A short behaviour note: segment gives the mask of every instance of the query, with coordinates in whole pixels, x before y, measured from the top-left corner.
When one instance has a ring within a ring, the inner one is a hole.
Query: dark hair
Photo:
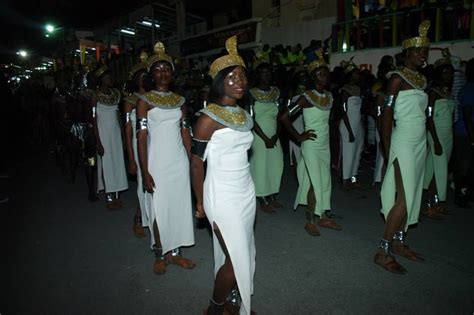
[[[211,102],[217,103],[221,97],[225,94],[224,89],[224,80],[227,75],[234,70],[237,66],[230,66],[219,71],[214,78],[211,84],[211,86],[208,99]]]
[[[467,62],[466,67],[465,73],[467,81],[471,81],[470,82],[474,81],[474,58],[472,58]]]
[[[146,74],[144,78],[143,87],[144,87],[146,91],[148,91],[152,89],[151,81],[150,81],[145,69],[138,71],[133,75],[131,79],[126,81],[126,83],[125,87],[126,91],[130,93],[137,92],[139,88],[139,87],[137,83],[138,75],[142,73]]]
[[[403,67],[405,65],[405,61],[407,52],[407,49],[405,49],[400,53],[399,53],[394,56],[395,58],[395,63],[396,67]]]

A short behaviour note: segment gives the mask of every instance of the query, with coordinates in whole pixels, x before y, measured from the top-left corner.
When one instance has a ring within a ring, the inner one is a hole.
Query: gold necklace
[[[247,121],[247,116],[244,110],[237,106],[232,108],[232,111],[226,107],[220,106],[214,103],[210,103],[212,104],[207,105],[206,110],[213,114],[225,122],[232,125],[244,125]]]
[[[402,76],[407,82],[408,83],[417,89],[423,90],[426,86],[426,80],[425,76],[418,72],[407,68],[408,67],[403,67],[399,72]]]
[[[331,102],[330,103],[331,98],[327,91],[324,91],[322,97],[311,90],[305,93],[309,98],[310,103],[315,106],[318,107],[323,108],[323,109],[328,107],[329,106]]]
[[[171,92],[166,92],[150,91],[144,94],[144,95],[147,100],[151,105],[162,108],[166,108],[170,109],[179,107],[184,104],[184,98],[178,94]]]
[[[108,95],[105,93],[99,90],[97,90],[96,95],[97,102],[100,102],[101,104],[108,105],[117,105],[120,99],[120,93],[117,89],[111,88],[110,87]]]
[[[452,94],[448,87],[443,87],[440,89],[439,89],[435,87],[431,89],[434,91],[443,98],[450,99],[452,96]]]
[[[255,99],[257,101],[265,103],[276,102],[280,96],[280,92],[278,88],[274,87],[270,87],[270,91],[264,91],[257,88],[254,88],[250,90],[250,91],[252,95]]]
[[[136,105],[139,99],[137,95],[134,93],[130,95],[125,98],[125,101],[133,105]]]

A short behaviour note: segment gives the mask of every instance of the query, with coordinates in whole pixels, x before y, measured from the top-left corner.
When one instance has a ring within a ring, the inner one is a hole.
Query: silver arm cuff
[[[131,113],[130,112],[126,112],[125,115],[125,124],[129,123],[130,121],[130,117]]]
[[[380,117],[382,113],[382,107],[381,106],[377,106],[377,117]]]
[[[433,106],[428,106],[427,109],[427,117],[429,118],[433,117]]]
[[[180,128],[185,129],[189,129],[190,127],[190,123],[188,119],[184,119],[180,120]]]
[[[96,108],[94,105],[92,108],[92,118],[96,118]]]
[[[395,102],[395,95],[388,95],[385,99],[384,107],[393,107]]]
[[[343,104],[343,110],[346,114],[347,112],[347,104],[345,101]]]
[[[300,105],[298,103],[294,102],[292,104],[291,100],[288,100],[287,107],[288,107],[289,115],[292,116],[298,113],[301,109]]]
[[[148,128],[148,122],[147,118],[141,118],[137,119],[136,127],[136,131],[138,132],[142,130],[147,130]]]

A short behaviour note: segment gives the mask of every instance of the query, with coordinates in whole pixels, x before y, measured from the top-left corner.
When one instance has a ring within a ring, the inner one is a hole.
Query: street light
[[[46,31],[49,33],[50,33],[54,32],[55,28],[53,25],[49,24],[48,23],[45,27]]]
[[[23,50],[21,50],[17,52],[17,55],[21,56],[22,58],[26,58],[28,55],[27,51]]]

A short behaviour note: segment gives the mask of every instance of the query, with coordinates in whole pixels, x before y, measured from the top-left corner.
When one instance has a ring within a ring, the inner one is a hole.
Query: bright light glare
[[[125,29],[121,29],[121,32],[124,33],[132,35],[135,35],[135,32],[130,30]]]
[[[46,31],[50,33],[52,33],[55,29],[55,27],[53,25],[49,24],[48,23],[45,27]]]
[[[21,50],[17,52],[17,55],[19,55],[24,58],[28,56],[28,54],[25,50]]]

